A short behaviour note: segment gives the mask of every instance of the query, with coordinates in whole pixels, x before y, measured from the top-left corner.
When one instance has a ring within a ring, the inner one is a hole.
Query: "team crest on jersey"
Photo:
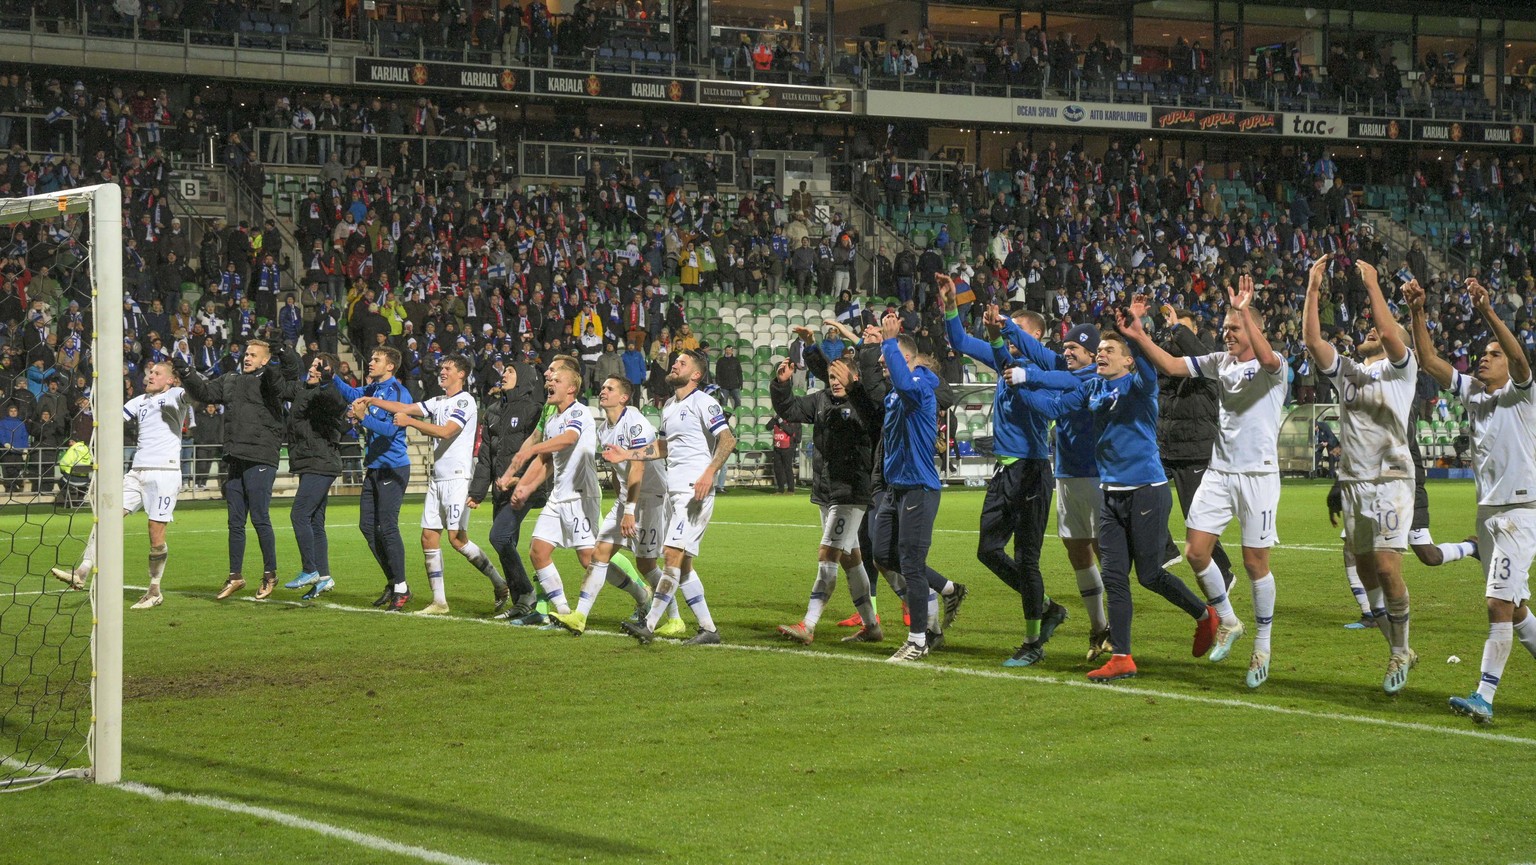
[[[851,418],[852,412],[851,408],[847,407],[840,408],[840,412],[842,419],[847,420]]]
[[[520,418],[514,417],[510,419],[509,427],[516,429],[519,426]]]

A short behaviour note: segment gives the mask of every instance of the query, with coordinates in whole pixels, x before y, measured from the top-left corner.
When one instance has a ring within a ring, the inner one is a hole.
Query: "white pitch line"
[[[1113,683],[1096,683],[1083,679],[1071,679],[1033,674],[1007,673],[995,670],[924,663],[905,663],[891,666],[957,675],[1038,685],[1050,685],[1084,689],[1096,693],[1158,698],[1217,707],[1246,709],[1332,722],[1341,722],[1471,738],[1536,747],[1536,739],[1489,732],[1481,730],[1280,706],[1233,698],[1212,697]],[[505,627],[511,630],[538,630],[531,628],[516,628],[492,619],[448,615],[436,616],[390,613],[377,609],[360,608],[333,603],[307,604],[301,601],[271,600],[258,601],[246,596],[247,602],[316,607],[348,613],[386,615],[413,620],[433,620]],[[823,660],[856,663],[886,664],[886,658],[779,647],[724,643],[711,649],[786,654]],[[626,634],[587,628],[585,635],[630,638]],[[125,586],[125,590],[142,591],[141,587]],[[208,594],[193,592],[174,592],[189,594]]]
[[[280,811],[206,795],[193,795],[164,791],[154,787],[132,782],[122,782],[113,788],[163,802],[173,802],[205,807],[267,820],[287,827],[301,829],[344,841],[372,850],[405,856],[440,865],[490,865],[480,860],[401,843],[382,837],[325,823]]]

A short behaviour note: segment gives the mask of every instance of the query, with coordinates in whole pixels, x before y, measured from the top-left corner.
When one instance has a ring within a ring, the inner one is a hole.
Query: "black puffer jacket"
[[[800,398],[794,395],[792,382],[775,379],[769,387],[774,410],[784,421],[814,425],[813,478],[811,501],[818,505],[855,505],[867,507],[870,500],[873,442],[861,416],[846,397],[840,399],[833,396],[829,387]]]
[[[1219,383],[1209,379],[1159,376],[1160,395],[1158,441],[1161,458],[1167,462],[1209,462],[1219,431]],[[1217,351],[1185,327],[1179,326],[1163,339],[1163,348],[1173,355],[1186,357],[1204,355]]]
[[[311,474],[338,477],[342,470],[339,442],[346,423],[347,402],[336,389],[324,382],[317,386],[301,386],[290,403],[288,433],[290,471],[295,474]]]
[[[480,412],[480,441],[478,445],[475,472],[470,484],[469,500],[504,502],[511,494],[495,489],[494,482],[505,471],[524,442],[536,429],[544,406],[542,378],[534,368],[526,364],[516,363],[518,384],[510,394],[503,394],[482,402]],[[542,507],[546,500],[552,481],[547,479],[530,499],[527,508]]]
[[[175,362],[176,372],[188,394],[198,402],[224,404],[224,458],[241,460],[262,465],[278,466],[286,423],[285,403],[297,394],[301,370],[300,357],[285,344],[279,344],[277,354],[279,364],[270,364],[255,373],[232,372],[210,380],[183,362]]]

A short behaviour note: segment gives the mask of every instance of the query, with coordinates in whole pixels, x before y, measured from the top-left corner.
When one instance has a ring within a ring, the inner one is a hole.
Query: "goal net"
[[[89,777],[109,784],[119,779],[121,738],[123,402],[126,381],[125,356],[137,360],[124,344],[122,202],[119,186],[102,185],[22,198],[0,200],[0,396],[0,791],[24,789],[61,777]],[[77,569],[92,529],[97,533],[95,568]]]

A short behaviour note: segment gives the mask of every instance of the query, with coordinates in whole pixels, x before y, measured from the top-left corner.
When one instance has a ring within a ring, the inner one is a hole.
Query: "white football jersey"
[[[568,431],[575,431],[579,436],[573,445],[551,455],[554,474],[554,485],[548,500],[551,504],[601,497],[601,489],[596,470],[597,434],[595,419],[586,405],[574,400],[568,408],[551,416],[545,424],[543,431],[544,440],[548,441]]]
[[[1373,481],[1387,479],[1413,479],[1415,472],[1408,443],[1408,418],[1416,391],[1418,367],[1416,356],[1410,351],[1399,366],[1386,357],[1365,366],[1339,353],[1332,368],[1322,371],[1336,389],[1340,403],[1340,432],[1341,460],[1339,479],[1347,481]]]
[[[459,432],[446,438],[434,439],[434,458],[432,475],[435,480],[447,480],[473,477],[474,470],[478,415],[477,403],[470,393],[462,391],[452,396],[443,395],[424,400],[420,404],[428,421],[436,425],[456,424],[460,426]]]
[[[1220,434],[1214,445],[1209,468],[1229,473],[1266,474],[1278,472],[1277,438],[1284,411],[1286,380],[1284,369],[1269,373],[1257,360],[1239,361],[1229,352],[1219,352],[1197,357],[1185,357],[1186,364],[1193,376],[1217,381],[1220,389],[1219,410]]]
[[[138,427],[138,442],[131,469],[179,470],[182,445],[182,431],[192,413],[185,390],[177,385],[157,394],[142,394],[131,399],[123,407],[125,421],[135,421]]]
[[[657,440],[657,429],[640,411],[631,406],[625,408],[616,423],[609,424],[605,414],[599,414],[598,427],[599,443],[602,448],[612,444],[624,450],[644,448]],[[667,470],[663,460],[645,461],[645,473],[640,492],[644,495],[665,496],[667,492]],[[629,460],[615,465],[619,488],[619,500],[627,500]]]
[[[1471,429],[1472,459],[1479,505],[1489,506],[1512,505],[1536,501],[1536,389],[1529,380],[1522,385],[1510,382],[1496,391],[1489,391],[1474,377],[1457,372],[1453,375],[1452,390],[1466,407]]]
[[[691,492],[694,484],[708,467],[712,457],[717,434],[728,426],[724,411],[717,401],[701,390],[696,389],[683,399],[671,398],[663,406],[661,430],[667,441],[666,469],[669,492],[678,493]]]

